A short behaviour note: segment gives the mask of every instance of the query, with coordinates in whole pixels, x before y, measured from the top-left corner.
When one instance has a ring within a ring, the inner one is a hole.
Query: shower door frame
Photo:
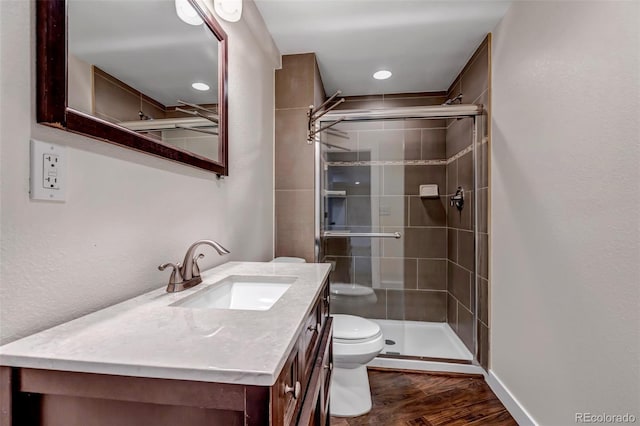
[[[475,296],[473,320],[473,357],[472,364],[479,367],[478,317],[479,299],[478,295],[479,239],[478,219],[479,215],[478,188],[479,177],[478,162],[478,149],[480,149],[481,121],[480,117],[485,113],[483,105],[469,104],[457,104],[459,105],[412,107],[384,109],[335,110],[327,113],[317,120],[315,126],[316,131],[313,142],[308,143],[314,143],[314,198],[314,254],[315,262],[320,262],[322,235],[321,223],[323,214],[322,209],[322,148],[320,128],[336,121],[374,121],[400,119],[424,119],[471,118],[473,122],[472,145],[473,179],[473,191],[475,200],[473,204],[474,248],[474,262],[473,285]],[[435,361],[455,363],[460,363],[460,360],[435,359],[431,358],[427,361]],[[399,356],[389,356],[389,357],[403,359],[426,359],[423,357]]]

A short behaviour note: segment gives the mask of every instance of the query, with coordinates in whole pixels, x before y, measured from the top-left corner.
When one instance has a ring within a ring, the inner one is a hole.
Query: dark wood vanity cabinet
[[[297,344],[297,351],[293,350],[271,392],[273,412],[273,424],[296,425],[329,425],[329,385],[333,368],[332,355],[332,321],[329,315],[329,299],[328,286],[325,285],[314,307],[307,318]]]
[[[332,320],[329,316],[329,294],[326,282],[311,310],[278,378],[273,386],[259,386],[162,379],[9,367],[0,367],[0,426],[105,426],[110,425],[133,426],[268,425],[288,426],[293,425],[329,425],[329,397],[332,368]]]

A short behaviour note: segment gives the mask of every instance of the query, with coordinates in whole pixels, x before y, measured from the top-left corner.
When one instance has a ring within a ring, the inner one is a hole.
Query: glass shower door
[[[448,317],[448,307],[454,299],[448,280],[450,265],[449,255],[454,241],[448,241],[448,221],[455,222],[460,212],[449,205],[449,198],[457,189],[457,167],[454,180],[452,162],[447,157],[447,132],[452,121],[440,119],[371,120],[343,122],[335,126],[332,132],[323,132],[319,143],[320,189],[320,247],[319,260],[333,264],[331,277],[332,313],[357,315],[376,321],[382,328],[387,343],[382,355],[423,358],[472,359],[471,352],[457,335],[457,304],[455,322]],[[420,196],[420,186],[429,185],[430,195]],[[465,221],[472,210],[469,203],[464,213]]]

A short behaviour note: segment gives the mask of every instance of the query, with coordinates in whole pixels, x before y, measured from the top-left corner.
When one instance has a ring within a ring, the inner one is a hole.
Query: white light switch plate
[[[66,198],[66,190],[65,169],[66,163],[65,148],[61,146],[35,140],[31,140],[30,147],[30,195],[31,199],[65,202]]]

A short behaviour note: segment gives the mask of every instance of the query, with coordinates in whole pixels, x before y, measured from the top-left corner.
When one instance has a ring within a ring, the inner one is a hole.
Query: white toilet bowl
[[[379,325],[364,318],[350,315],[335,314],[333,325],[333,354],[334,366],[331,387],[330,411],[332,416],[345,417],[353,417],[365,414],[371,410],[372,404],[370,387],[366,369],[366,364],[373,360],[384,348],[384,339]]]

